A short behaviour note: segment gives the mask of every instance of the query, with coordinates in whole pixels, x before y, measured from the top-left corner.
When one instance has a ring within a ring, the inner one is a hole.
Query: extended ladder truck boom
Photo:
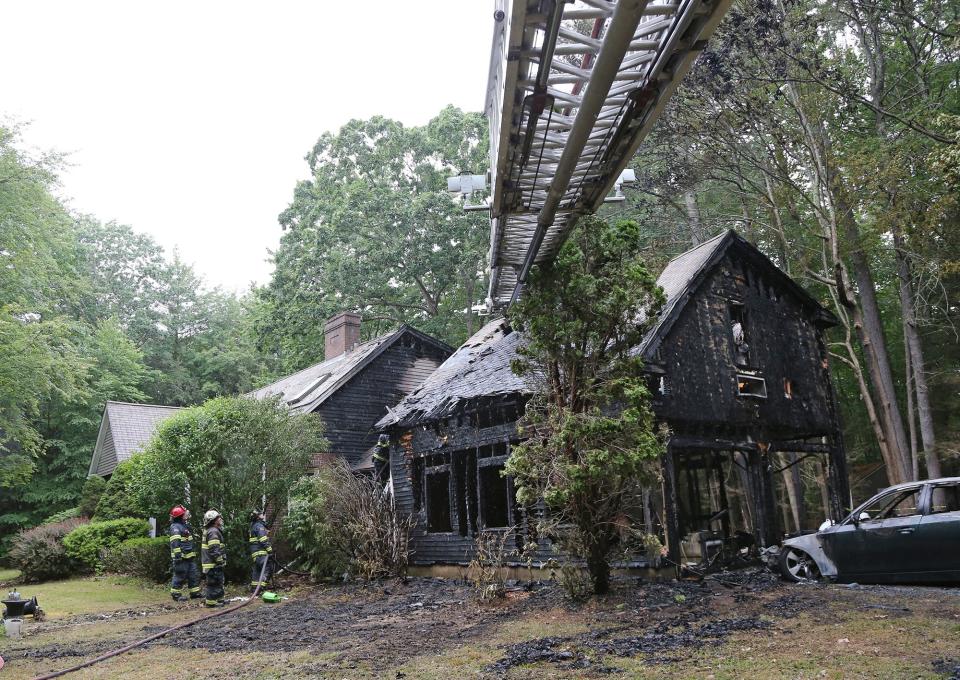
[[[595,212],[615,185],[680,82],[730,6],[730,0],[613,0],[497,0],[486,104],[490,138],[491,223],[490,278],[487,307],[494,310],[510,304],[519,295],[533,265],[551,261],[581,215]]]

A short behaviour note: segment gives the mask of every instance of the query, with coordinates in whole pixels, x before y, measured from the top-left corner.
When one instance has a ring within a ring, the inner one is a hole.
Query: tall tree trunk
[[[692,189],[684,192],[684,200],[686,208],[688,220],[688,226],[692,244],[695,246],[699,245],[702,241],[701,217],[695,194]]]
[[[904,324],[905,367],[906,387],[906,397],[907,421],[910,449],[911,462],[913,478],[919,481],[920,477],[916,427],[915,425],[914,392],[914,387],[912,377],[912,364],[908,347],[908,340],[906,336],[906,329]]]
[[[940,461],[936,451],[932,412],[925,373],[925,366],[920,338],[916,325],[916,318],[909,265],[904,248],[903,235],[898,225],[893,230],[895,250],[898,268],[899,288],[906,347],[910,368],[908,375],[908,383],[911,378],[915,389],[917,410],[928,478],[937,478],[942,476]]]

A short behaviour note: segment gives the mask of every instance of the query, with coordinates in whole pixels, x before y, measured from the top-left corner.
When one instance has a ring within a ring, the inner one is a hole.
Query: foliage
[[[82,516],[86,518],[91,517],[88,515],[82,515],[79,507],[74,508],[69,508],[54,514],[44,519],[41,523],[43,525],[56,524],[64,521],[70,519],[78,518]]]
[[[594,583],[588,571],[578,564],[565,560],[560,566],[558,571],[552,572],[567,597],[575,602],[587,599],[594,590]]]
[[[80,505],[78,507],[81,516],[92,518],[96,510],[99,501],[107,486],[107,482],[101,476],[93,475],[87,479],[82,488]]]
[[[16,536],[7,558],[11,565],[20,570],[22,579],[26,582],[39,582],[63,578],[72,575],[79,565],[67,552],[64,542],[65,536],[86,524],[86,520],[75,518],[52,524],[43,525],[23,531]]]
[[[165,517],[172,506],[183,502],[197,519],[208,509],[215,508],[223,515],[230,573],[240,574],[248,565],[246,538],[248,512],[262,506],[265,497],[269,524],[286,513],[289,489],[307,468],[313,455],[326,449],[322,423],[317,415],[291,412],[277,398],[261,400],[231,397],[221,397],[178,413],[162,423],[144,453],[135,456],[128,487],[152,516]],[[184,489],[189,489],[189,500],[184,498]]]
[[[294,525],[285,527],[285,531],[306,561],[313,574],[319,576],[334,574],[345,563],[354,574],[365,579],[405,575],[410,555],[409,540],[416,519],[400,514],[390,494],[371,478],[355,475],[344,461],[338,459],[327,464],[318,475],[302,480],[297,488],[300,501],[292,507],[295,511]]]
[[[474,587],[476,595],[481,601],[500,598],[505,596],[504,578],[503,570],[506,565],[508,554],[507,544],[513,536],[511,531],[484,530],[479,532],[475,539],[474,557],[469,564],[467,574]]]
[[[97,504],[93,518],[98,521],[112,520],[124,517],[138,517],[142,518],[150,516],[151,512],[141,501],[134,481],[140,478],[145,461],[142,456],[135,455],[129,459],[119,463],[107,483],[106,487]],[[158,517],[166,516],[159,513]]]
[[[68,557],[77,561],[86,569],[94,570],[100,567],[103,553],[127,539],[146,536],[151,529],[147,520],[131,518],[120,519],[89,523],[75,528],[62,539]]]
[[[642,371],[642,361],[632,354],[663,304],[663,295],[637,254],[638,224],[626,221],[610,225],[597,218],[587,218],[575,229],[550,268],[535,271],[527,292],[510,310],[510,322],[528,338],[513,367],[516,372],[538,378],[541,388],[528,404],[520,426],[529,439],[515,448],[504,473],[514,475],[518,503],[532,505],[542,498],[549,508],[556,535],[567,551],[586,559],[597,593],[607,592],[610,554],[618,542],[623,514],[639,482],[650,477],[651,462],[661,451]]]
[[[842,323],[828,337],[844,432],[843,437],[853,469],[890,465],[889,478],[896,479],[905,454],[915,459],[922,444],[924,411],[937,431],[935,452],[944,458],[957,449],[957,307],[955,303],[960,281],[955,265],[960,248],[956,169],[960,92],[953,86],[960,72],[960,44],[956,39],[956,4],[915,0],[899,3],[842,0],[834,3],[749,1],[735,2],[634,161],[639,181],[621,212],[645,224],[650,250],[667,257],[733,226],[839,315]],[[926,362],[907,367],[904,336],[917,332]],[[919,445],[904,444],[896,429],[909,429],[920,418]],[[919,404],[918,372],[929,380],[930,406]],[[856,283],[844,290],[837,285],[837,271],[849,270]],[[877,318],[861,319],[870,297],[876,297]],[[889,356],[888,369],[875,355],[881,352]],[[907,410],[909,392],[915,393],[913,407]],[[917,308],[912,315],[904,300]]]
[[[327,515],[327,508],[330,502],[329,495],[337,493],[337,486],[331,483],[332,468],[325,466],[317,474],[301,478],[291,489],[289,511],[283,522],[282,529],[284,538],[288,541],[298,557],[298,563],[308,570],[314,578],[336,577],[349,569],[349,556],[337,540],[336,529],[331,523]]]
[[[363,312],[366,332],[380,332],[405,321],[456,346],[468,335],[474,319],[470,307],[482,300],[488,219],[476,213],[467,213],[446,192],[446,177],[459,172],[479,172],[486,167],[486,123],[482,115],[447,107],[424,127],[409,127],[382,117],[350,121],[336,134],[324,133],[307,157],[311,177],[296,186],[292,203],[280,216],[285,232],[274,256],[276,267],[270,286],[258,292],[267,309],[260,323],[262,345],[282,354],[286,369],[294,370],[323,358],[323,321],[336,312],[351,309]]]
[[[103,568],[105,572],[125,574],[151,580],[158,583],[166,581],[169,576],[171,563],[170,554],[169,539],[163,535],[154,538],[140,537],[124,540],[114,547],[107,549],[103,555]]]

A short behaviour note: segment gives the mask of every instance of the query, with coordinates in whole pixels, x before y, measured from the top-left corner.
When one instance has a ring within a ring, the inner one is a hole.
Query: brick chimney
[[[325,341],[325,359],[331,359],[345,353],[360,341],[361,316],[351,312],[342,312],[327,320],[324,327]]]

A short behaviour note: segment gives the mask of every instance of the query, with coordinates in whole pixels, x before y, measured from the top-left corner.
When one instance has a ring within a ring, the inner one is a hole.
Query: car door
[[[835,562],[840,580],[888,580],[901,569],[905,561],[899,551],[910,549],[910,544],[920,519],[919,508],[921,485],[882,493],[856,511],[863,518],[855,522],[850,521],[823,534],[822,539],[826,553]]]
[[[924,580],[953,580],[960,579],[960,480],[932,485],[929,508],[920,521],[917,532],[918,536],[912,567],[919,574],[923,575]]]

